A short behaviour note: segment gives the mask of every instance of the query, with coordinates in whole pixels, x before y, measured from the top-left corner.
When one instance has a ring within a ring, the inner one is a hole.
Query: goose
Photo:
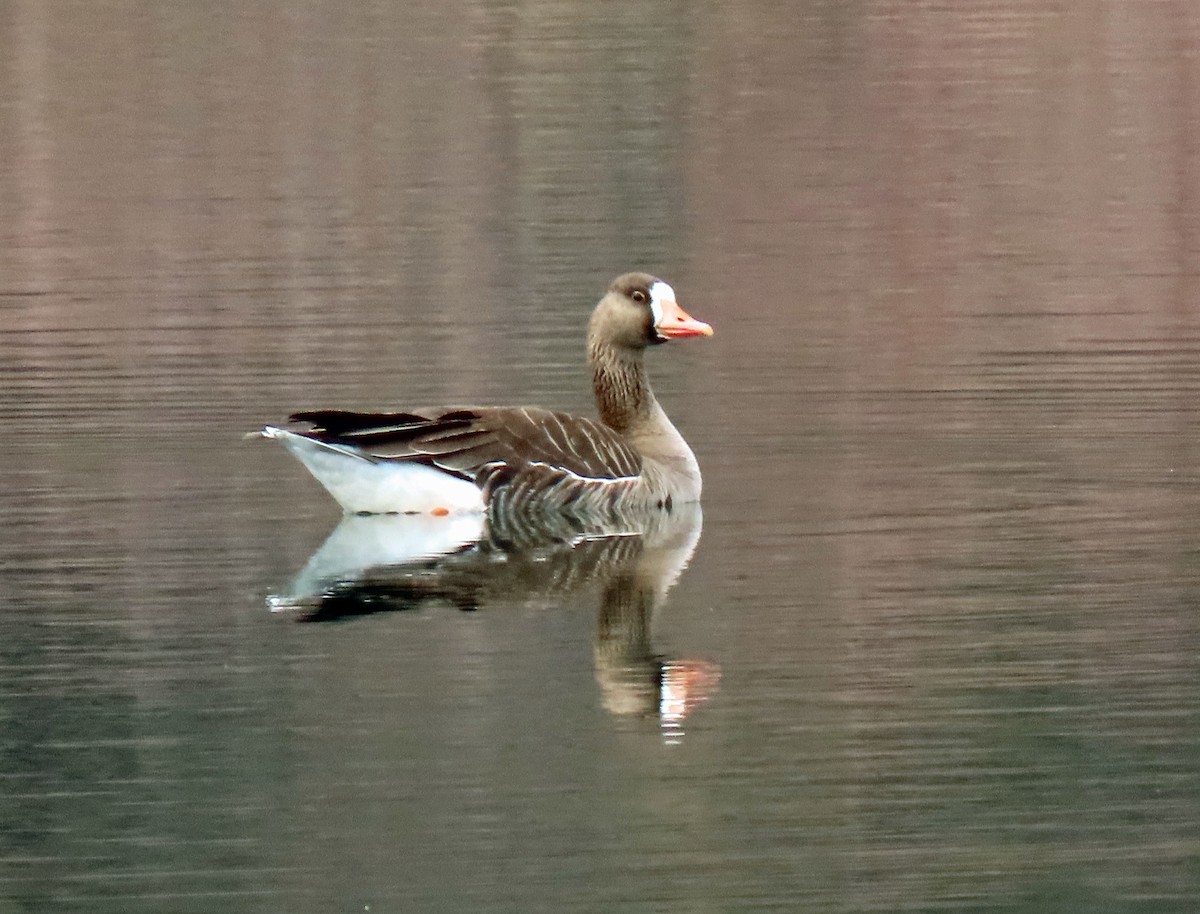
[[[712,326],[689,316],[679,305],[671,285],[651,275],[637,272],[615,278],[593,311],[587,331],[587,353],[598,411],[598,420],[536,407],[459,407],[388,413],[321,410],[294,413],[288,420],[302,428],[264,427],[259,435],[281,441],[349,514],[427,514],[552,512],[581,516],[601,516],[629,510],[670,510],[673,504],[699,501],[703,482],[695,455],[654,396],[644,364],[645,349],[675,340],[713,335]]]

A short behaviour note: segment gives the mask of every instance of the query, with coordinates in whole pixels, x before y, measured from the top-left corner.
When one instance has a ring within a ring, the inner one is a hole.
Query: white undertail
[[[474,483],[423,464],[406,461],[375,461],[350,446],[324,442],[283,429],[267,426],[261,431],[262,437],[280,440],[348,513],[440,514],[464,512],[482,512],[484,508],[482,493]]]

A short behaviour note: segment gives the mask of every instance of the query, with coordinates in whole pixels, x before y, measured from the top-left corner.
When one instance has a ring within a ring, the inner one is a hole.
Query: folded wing
[[[621,481],[638,477],[642,467],[641,457],[613,431],[597,421],[546,409],[485,407],[416,413],[367,413],[332,410],[295,413],[290,419],[311,425],[303,434],[323,442],[351,447],[372,460],[409,460],[424,463],[484,485],[507,481],[528,472],[538,476],[573,477],[601,482]]]

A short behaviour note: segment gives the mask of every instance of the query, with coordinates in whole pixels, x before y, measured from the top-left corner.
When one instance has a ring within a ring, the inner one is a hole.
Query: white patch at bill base
[[[656,327],[660,326],[663,319],[663,302],[668,301],[674,304],[677,300],[672,286],[660,280],[652,284],[649,290],[650,294],[650,305],[654,319],[654,323]]]

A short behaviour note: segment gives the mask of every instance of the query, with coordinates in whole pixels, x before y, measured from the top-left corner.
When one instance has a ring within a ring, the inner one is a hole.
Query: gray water
[[[49,3],[9,0],[0,19],[0,911],[1193,912],[1200,908],[1200,118],[1200,10],[1187,3],[632,3]],[[510,575],[471,567],[451,599],[444,583],[339,622],[309,625],[271,607],[338,524],[338,508],[278,445],[241,435],[301,407],[395,408],[428,403],[529,403],[590,412],[581,328],[608,279],[633,267],[658,272],[717,334],[651,352],[655,390],[697,453],[705,478],[702,530],[673,587],[636,543],[614,556],[594,544],[512,557]],[[700,671],[684,715],[665,713],[660,681],[667,669]]]

